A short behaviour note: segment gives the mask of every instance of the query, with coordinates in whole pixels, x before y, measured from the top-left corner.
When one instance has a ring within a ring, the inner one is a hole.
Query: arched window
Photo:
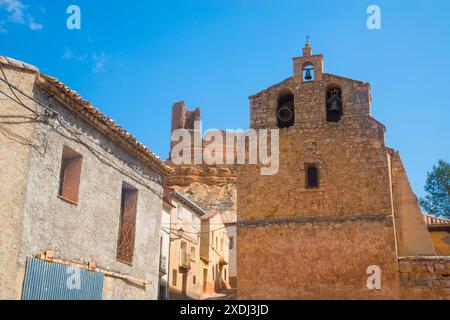
[[[342,93],[341,89],[338,87],[331,87],[327,92],[326,101],[327,121],[330,122],[338,122],[340,121],[343,114],[343,110]]]
[[[283,93],[278,99],[278,105],[276,113],[277,120],[277,124],[279,128],[287,128],[293,126],[295,122],[294,101],[294,96],[290,93]]]
[[[307,82],[314,81],[315,72],[314,69],[314,65],[311,63],[308,62],[304,64],[302,70],[302,76],[303,82]]]

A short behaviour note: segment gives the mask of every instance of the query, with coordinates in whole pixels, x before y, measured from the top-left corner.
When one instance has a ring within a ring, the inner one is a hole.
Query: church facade
[[[258,166],[246,165],[238,166],[237,191],[237,236],[239,243],[237,258],[239,299],[363,299],[449,298],[449,259],[444,257],[437,257],[422,217],[417,199],[412,191],[398,152],[386,146],[385,138],[386,128],[371,116],[371,96],[369,84],[324,72],[324,56],[313,54],[308,40],[301,57],[293,58],[294,76],[250,97],[251,129],[279,129],[280,167],[278,175],[262,176]]]

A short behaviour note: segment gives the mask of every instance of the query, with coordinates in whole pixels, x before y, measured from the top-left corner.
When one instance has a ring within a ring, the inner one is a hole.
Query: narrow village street
[[[233,289],[222,290],[217,292],[215,296],[205,299],[206,300],[236,300],[237,298],[236,289],[233,288]]]

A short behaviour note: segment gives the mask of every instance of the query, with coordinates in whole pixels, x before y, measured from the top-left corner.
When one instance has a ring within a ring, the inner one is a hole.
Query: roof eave
[[[103,114],[94,107],[87,101],[82,99],[80,95],[63,84],[56,79],[40,73],[36,79],[36,85],[56,98],[73,112],[79,115],[85,120],[91,124],[111,139],[117,142],[126,150],[140,159],[158,173],[165,177],[173,174],[173,169],[168,166],[132,135],[122,128],[114,123],[114,121]]]

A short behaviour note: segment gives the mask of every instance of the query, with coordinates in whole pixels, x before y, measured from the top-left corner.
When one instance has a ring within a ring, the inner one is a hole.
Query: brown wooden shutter
[[[126,184],[125,183],[122,189],[121,214],[121,218],[118,242],[118,248],[117,259],[122,262],[129,264],[132,264],[133,258],[135,239],[136,221],[137,201],[138,197],[138,193],[136,189],[134,189]]]
[[[79,199],[79,192],[81,172],[82,160],[82,156],[73,150],[64,145],[62,160],[61,165],[60,179],[59,196],[66,200],[70,201],[74,204],[77,204]]]

